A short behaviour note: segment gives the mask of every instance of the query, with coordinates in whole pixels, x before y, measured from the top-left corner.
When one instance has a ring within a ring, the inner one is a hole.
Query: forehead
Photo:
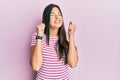
[[[60,12],[60,10],[56,7],[54,7],[51,12]]]

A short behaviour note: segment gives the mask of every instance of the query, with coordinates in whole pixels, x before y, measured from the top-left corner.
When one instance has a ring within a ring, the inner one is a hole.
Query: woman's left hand
[[[70,36],[74,36],[75,31],[76,29],[76,25],[72,22],[70,21],[68,29],[69,38]]]

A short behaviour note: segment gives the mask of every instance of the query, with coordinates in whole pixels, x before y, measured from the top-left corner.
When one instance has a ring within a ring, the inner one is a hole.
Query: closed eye
[[[61,12],[56,13],[52,12],[51,12],[50,16],[56,16],[54,15],[62,16]]]

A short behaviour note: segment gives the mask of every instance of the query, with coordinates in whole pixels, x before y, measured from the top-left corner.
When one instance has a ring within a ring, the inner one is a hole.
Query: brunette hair
[[[58,35],[57,33],[58,37],[58,41],[56,47],[56,52],[58,47],[59,59],[63,59],[66,65],[68,62],[68,53],[69,43],[66,38],[66,34],[64,25],[64,21],[58,31]],[[46,42],[49,46],[49,41],[50,35],[49,26],[50,16],[51,12],[54,7],[57,7],[61,13],[61,14],[63,18],[62,12],[59,6],[54,4],[50,4],[47,6],[46,7],[44,10],[43,14],[42,21],[45,25],[45,29],[44,32],[46,36]]]

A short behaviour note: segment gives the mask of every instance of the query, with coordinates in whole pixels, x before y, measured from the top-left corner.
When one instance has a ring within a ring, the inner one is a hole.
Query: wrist
[[[42,36],[43,34],[38,32],[37,35],[38,36]]]
[[[69,41],[74,41],[74,35],[69,35]]]
[[[69,37],[70,38],[74,38],[74,34],[70,34]]]
[[[43,37],[39,35],[37,35],[36,38],[38,40],[42,40]]]
[[[38,36],[42,36],[43,34],[43,32],[39,30],[37,30],[37,34]]]

